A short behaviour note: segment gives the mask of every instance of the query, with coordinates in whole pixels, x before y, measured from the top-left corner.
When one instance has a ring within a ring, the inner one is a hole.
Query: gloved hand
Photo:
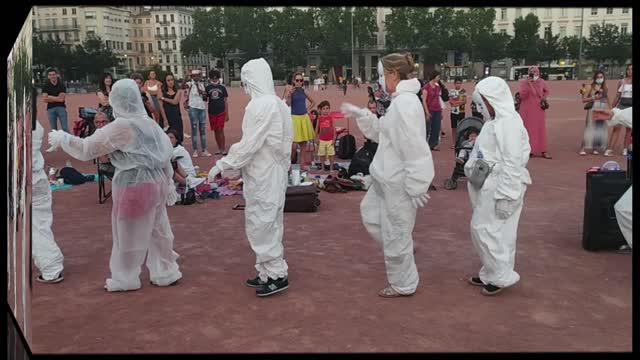
[[[208,181],[210,182],[214,182],[216,177],[220,174],[221,174],[221,169],[216,166],[213,166],[209,172],[208,175]]]
[[[357,118],[362,117],[366,115],[368,110],[361,108],[349,103],[343,103],[340,108],[342,113],[343,113],[348,117]]]
[[[178,195],[176,191],[175,185],[172,184],[174,183],[172,183],[167,186],[167,192],[166,205],[169,206],[174,206],[178,199]]]
[[[518,201],[514,200],[503,199],[499,199],[496,203],[495,208],[496,215],[499,219],[504,220],[508,219],[514,212],[517,206]]]
[[[60,146],[63,140],[66,133],[64,131],[60,130],[52,130],[48,135],[48,142],[50,146],[47,152],[51,152],[57,150]]]
[[[426,192],[415,197],[412,197],[411,200],[412,204],[416,209],[424,207],[427,203],[430,198],[430,197]]]

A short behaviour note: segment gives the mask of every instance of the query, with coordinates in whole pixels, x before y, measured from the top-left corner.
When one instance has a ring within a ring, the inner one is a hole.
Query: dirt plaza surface
[[[98,183],[90,183],[53,193],[54,233],[65,257],[64,281],[56,286],[34,282],[32,306],[33,338],[31,345],[33,353],[332,352],[591,351],[632,351],[632,257],[610,252],[590,253],[581,248],[586,169],[612,159],[627,167],[619,149],[614,157],[578,156],[585,115],[578,93],[582,81],[551,81],[547,124],[550,159],[532,158],[528,167],[534,182],[528,189],[520,222],[516,266],[522,281],[493,298],[480,295],[480,289],[466,283],[467,276],[476,275],[481,263],[471,244],[469,226],[471,211],[464,180],[455,191],[446,191],[443,185],[455,166],[448,113],[442,121],[446,133],[439,152],[433,152],[436,174],[429,204],[417,214],[414,238],[420,283],[415,296],[388,300],[376,295],[386,285],[383,252],[367,234],[361,222],[359,206],[365,192],[338,194],[321,193],[321,211],[311,214],[285,213],[285,257],[289,265],[289,290],[267,298],[259,298],[243,282],[255,275],[253,253],[244,235],[244,214],[231,208],[243,199],[236,195],[189,206],[175,206],[168,208],[183,278],[176,287],[160,288],[149,285],[147,268],[142,271],[142,289],[128,293],[107,293],[103,288],[111,247],[111,200],[98,205]],[[230,121],[226,128],[228,145],[240,140],[243,111],[250,98],[239,88],[229,88]],[[335,112],[343,100],[365,107],[367,100],[366,85],[357,90],[350,86],[345,97],[334,84],[325,91],[309,92],[316,101],[329,100]],[[70,129],[80,106],[97,106],[96,94],[67,95]],[[45,153],[46,166],[63,167],[68,157],[63,152]],[[72,160],[73,166],[85,173],[95,173],[94,163]],[[213,165],[214,159],[201,156],[193,161],[205,172]],[[38,102],[40,123],[48,130],[44,103]],[[213,135],[207,124],[209,152],[217,151]],[[360,145],[364,142],[353,120],[350,127]],[[182,109],[185,133],[191,133],[187,113]],[[191,153],[191,140],[185,139],[185,146]],[[337,120],[336,126],[346,126],[346,120]],[[474,84],[463,85],[470,94]]]

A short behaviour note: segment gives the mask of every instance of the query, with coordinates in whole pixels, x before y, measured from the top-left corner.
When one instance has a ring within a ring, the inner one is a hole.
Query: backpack
[[[441,94],[441,98],[444,102],[448,102],[449,100],[449,92],[447,88],[440,82]]]
[[[354,136],[348,133],[338,138],[335,145],[336,149],[336,154],[339,158],[344,159],[351,159],[356,151],[356,141]]]
[[[63,179],[65,184],[75,185],[79,185],[89,181],[94,181],[94,176],[86,176],[79,172],[75,169],[71,167],[65,167],[60,170],[60,175]]]
[[[348,178],[356,174],[361,173],[364,175],[369,175],[369,167],[377,150],[378,144],[374,142],[366,142],[364,146],[355,153],[351,161],[348,171]]]

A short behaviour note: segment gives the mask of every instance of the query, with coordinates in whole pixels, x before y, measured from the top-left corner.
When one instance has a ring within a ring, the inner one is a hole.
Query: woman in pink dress
[[[549,91],[544,80],[540,78],[540,71],[538,67],[534,65],[529,67],[529,77],[520,81],[520,88],[519,92],[521,101],[519,111],[529,136],[532,156],[540,156],[546,159],[552,159],[547,150],[545,111],[541,107],[541,101],[548,99]]]

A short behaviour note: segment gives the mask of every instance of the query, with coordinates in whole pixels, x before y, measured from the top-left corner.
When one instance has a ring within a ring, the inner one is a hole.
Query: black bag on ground
[[[315,186],[291,186],[287,188],[286,194],[284,212],[316,212],[320,206],[319,191]]]
[[[441,90],[441,98],[444,102],[448,102],[449,100],[449,92],[442,82],[439,82]]]
[[[353,157],[349,166],[348,173],[348,177],[361,173],[364,175],[369,175],[369,167],[377,150],[378,145],[377,143],[368,141],[355,153]]]
[[[93,176],[86,176],[79,172],[75,169],[71,167],[65,167],[60,170],[60,175],[63,179],[65,184],[76,185],[84,184],[86,182],[90,182],[95,180]]]
[[[339,138],[336,145],[336,154],[339,158],[344,159],[351,159],[354,155],[356,151],[356,140],[354,136],[348,133]]]

